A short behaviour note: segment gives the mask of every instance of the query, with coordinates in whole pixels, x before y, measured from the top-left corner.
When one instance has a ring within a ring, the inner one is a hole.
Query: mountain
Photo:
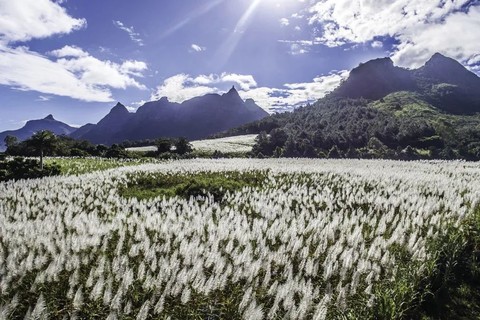
[[[17,130],[12,130],[0,132],[0,151],[4,151],[6,147],[5,148],[4,141],[5,137],[9,135],[17,137],[18,140],[22,141],[27,139],[31,137],[35,132],[43,130],[47,130],[51,131],[57,135],[69,135],[76,131],[77,129],[57,120],[50,114],[46,117],[42,119],[28,121],[25,126]]]
[[[420,68],[412,70],[396,67],[390,58],[375,59],[362,64],[351,71],[349,78],[344,81],[332,92],[312,105],[300,108],[291,113],[278,114],[242,126],[223,133],[217,136],[225,136],[242,134],[267,133],[259,137],[254,153],[266,156],[326,156],[331,153],[332,157],[400,158],[404,159],[431,158],[460,158],[470,160],[480,160],[480,78],[456,61],[437,53]]]
[[[83,139],[99,144],[108,144],[117,143],[127,140],[155,139],[161,137],[185,137],[189,139],[200,139],[225,130],[267,117],[268,113],[261,108],[251,99],[243,101],[234,87],[226,93],[221,95],[217,94],[209,94],[191,99],[181,103],[170,102],[165,96],[159,100],[146,103],[139,108],[136,113],[131,113],[119,102],[97,125],[88,125],[79,129],[72,137]]]
[[[348,79],[332,93],[332,97],[363,98],[371,100],[378,100],[392,93],[400,91],[408,91],[421,94],[425,100],[437,108],[449,113],[460,114],[472,114],[480,112],[480,78],[465,68],[455,60],[436,53],[420,69],[410,70],[394,66],[393,61],[389,58],[374,59],[352,70]]]

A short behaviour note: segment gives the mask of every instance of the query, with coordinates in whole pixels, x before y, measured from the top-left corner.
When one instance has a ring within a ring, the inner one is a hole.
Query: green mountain
[[[480,160],[480,78],[456,61],[437,53],[421,68],[413,70],[396,67],[389,58],[378,59],[367,62],[352,70],[348,79],[330,94],[313,104],[298,109],[291,113],[277,114],[229,131],[225,135],[257,133],[261,134],[253,151],[254,155],[268,156],[345,157],[417,159],[449,159],[458,158],[470,160]]]

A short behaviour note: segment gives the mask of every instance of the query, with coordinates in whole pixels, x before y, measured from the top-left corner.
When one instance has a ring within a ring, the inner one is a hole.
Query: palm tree
[[[28,141],[28,144],[36,150],[40,155],[40,170],[44,171],[43,170],[43,159],[45,151],[52,150],[55,146],[56,138],[55,134],[50,131],[46,130],[36,132]]]

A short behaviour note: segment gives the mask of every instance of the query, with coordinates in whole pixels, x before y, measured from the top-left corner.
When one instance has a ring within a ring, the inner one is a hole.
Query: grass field
[[[247,153],[251,151],[256,139],[257,135],[255,133],[250,135],[243,135],[223,138],[213,139],[197,140],[190,142],[195,152],[202,154],[211,154],[216,151],[225,154],[236,154],[238,155]],[[144,147],[129,148],[126,150],[133,152],[144,152],[155,151],[158,149],[154,146],[148,146]]]
[[[478,309],[478,251],[480,247],[480,164],[460,162],[408,162],[360,160],[252,159],[211,160],[195,159],[128,166],[118,163],[74,164],[71,173],[92,172],[84,174],[0,183],[0,318],[9,319],[168,319],[401,319],[476,318]]]

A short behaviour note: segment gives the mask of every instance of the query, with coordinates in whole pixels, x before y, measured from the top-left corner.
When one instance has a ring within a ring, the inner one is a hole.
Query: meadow
[[[463,162],[406,162],[379,160],[261,159],[194,159],[125,166],[104,170],[85,164],[63,176],[0,183],[0,319],[360,319],[401,319],[439,316],[451,302],[441,299],[458,291],[463,298],[474,295],[476,289],[454,278],[461,268],[462,274],[478,272],[474,253],[480,249],[480,164]]]
[[[225,155],[230,155],[238,157],[241,157],[252,151],[252,147],[255,146],[257,134],[250,134],[246,135],[242,135],[213,139],[195,140],[190,142],[195,154],[201,156],[211,156],[215,152],[220,152]],[[128,148],[125,150],[132,152],[138,152],[142,153],[149,152],[153,152],[157,151],[157,146],[146,146],[144,147],[138,147]]]

